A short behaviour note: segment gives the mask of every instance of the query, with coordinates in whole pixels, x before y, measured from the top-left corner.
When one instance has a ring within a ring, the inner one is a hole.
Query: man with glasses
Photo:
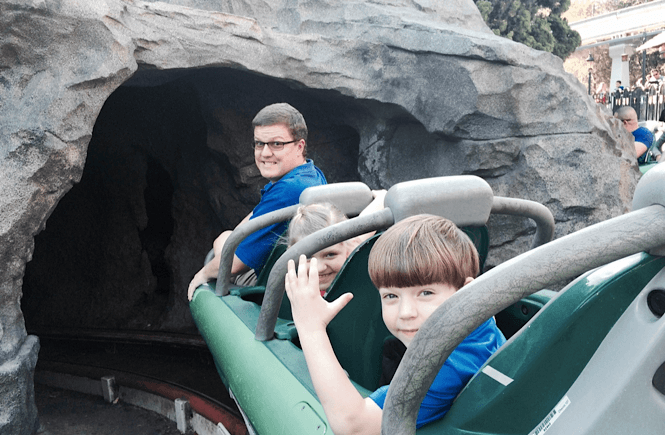
[[[644,127],[639,127],[635,110],[629,106],[623,106],[616,112],[615,116],[622,121],[624,128],[633,135],[635,149],[639,164],[645,163],[647,152],[653,142],[654,137],[650,130]]]
[[[663,80],[658,70],[659,69],[651,69],[650,76],[648,77],[648,81],[650,85],[655,85],[657,86],[661,84]]]
[[[301,113],[287,103],[277,103],[264,108],[253,118],[254,138],[252,145],[256,164],[262,176],[270,181],[261,191],[261,200],[251,213],[243,219],[239,225],[264,214],[298,203],[300,194],[308,187],[326,184],[326,179],[321,170],[314,165],[312,160],[306,158],[307,126]],[[233,261],[232,272],[238,284],[252,285],[278,238],[286,229],[287,223],[279,223],[267,227],[250,235],[238,246]],[[213,243],[214,258],[198,272],[189,284],[188,296],[190,300],[198,286],[217,277],[219,268],[221,252],[225,242],[232,231],[226,230]]]

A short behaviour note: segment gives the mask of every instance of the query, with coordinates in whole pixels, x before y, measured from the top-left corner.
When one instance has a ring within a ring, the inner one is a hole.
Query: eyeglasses
[[[279,151],[283,149],[285,145],[293,143],[298,142],[298,140],[294,140],[287,142],[272,141],[270,142],[263,142],[255,140],[252,145],[253,150],[261,150],[267,145],[273,151]]]
[[[630,119],[621,119],[621,122],[625,124],[626,123],[633,121],[638,121],[635,119],[636,120]]]

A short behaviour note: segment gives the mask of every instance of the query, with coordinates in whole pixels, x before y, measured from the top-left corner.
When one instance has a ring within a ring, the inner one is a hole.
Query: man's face
[[[659,79],[660,77],[659,71],[657,70],[652,70],[651,74],[653,78]]]
[[[616,81],[618,82],[616,82],[616,86],[618,89],[621,85],[621,82]]]
[[[632,132],[638,128],[638,124],[637,117],[636,113],[633,111],[634,112],[630,112],[622,117],[618,118],[622,121],[624,127],[628,132]]]
[[[288,128],[285,124],[275,124],[267,126],[257,126],[254,130],[254,140],[265,143],[280,142],[287,142],[281,150],[274,150],[268,144],[260,148],[255,148],[254,152],[255,156],[255,162],[262,176],[271,181],[275,182],[296,167],[304,163],[303,150],[305,143],[304,139],[291,143],[293,138]]]

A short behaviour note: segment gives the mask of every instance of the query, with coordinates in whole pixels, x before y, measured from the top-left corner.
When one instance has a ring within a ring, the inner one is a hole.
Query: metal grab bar
[[[288,220],[295,214],[300,204],[296,204],[258,217],[249,221],[233,230],[225,242],[220,257],[220,262],[216,286],[215,294],[219,296],[224,296],[229,294],[229,289],[231,277],[231,270],[235,252],[240,243],[249,235],[258,230],[273,224]]]
[[[555,223],[553,215],[548,208],[541,204],[533,201],[514,198],[499,197],[495,196],[493,201],[491,213],[527,217],[535,221],[537,227],[531,247],[531,249],[535,248],[549,242],[553,239],[555,228]]]
[[[277,260],[269,276],[263,301],[255,333],[255,338],[260,341],[271,340],[274,336],[274,331],[285,290],[284,278],[286,274],[288,261],[292,259],[297,262],[298,258],[303,254],[309,257],[320,250],[324,248],[363,234],[388,227],[394,222],[391,210],[386,208],[373,213],[333,225],[316,232],[293,245]]]

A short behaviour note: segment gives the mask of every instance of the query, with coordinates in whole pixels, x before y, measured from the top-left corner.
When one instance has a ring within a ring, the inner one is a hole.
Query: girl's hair
[[[307,236],[319,230],[348,219],[344,213],[331,203],[315,203],[299,207],[295,215],[290,222],[287,233],[287,245],[290,247]]]
[[[401,288],[434,284],[449,284],[458,289],[463,286],[467,277],[475,278],[479,272],[479,257],[475,247],[467,235],[448,219],[432,215],[418,215],[400,221],[385,232],[377,241],[371,251],[368,262],[368,267],[371,280],[377,288]]]

